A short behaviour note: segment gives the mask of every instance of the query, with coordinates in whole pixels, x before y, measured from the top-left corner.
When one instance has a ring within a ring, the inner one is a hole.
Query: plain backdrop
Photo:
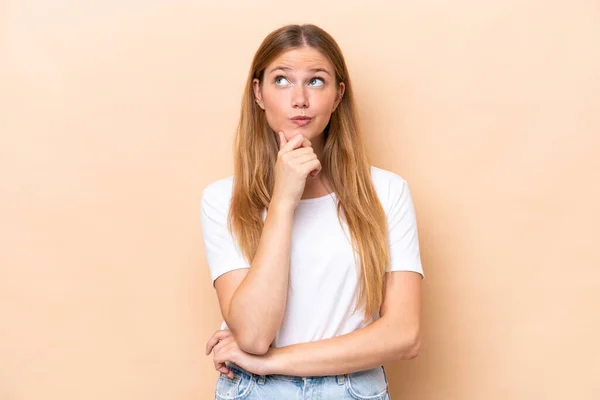
[[[185,400],[212,398],[218,373],[204,353],[205,343],[221,321],[215,292],[210,283],[200,228],[200,196],[207,183],[233,174],[232,143],[250,61],[264,36],[287,23],[314,23],[328,31],[342,47],[352,78],[371,164],[398,173],[409,182],[417,212],[424,270],[423,345],[418,359],[386,365],[393,399],[600,399],[600,251],[598,229],[600,221],[600,5],[598,1],[329,1],[325,2],[136,0],[118,1],[0,0],[0,400]]]

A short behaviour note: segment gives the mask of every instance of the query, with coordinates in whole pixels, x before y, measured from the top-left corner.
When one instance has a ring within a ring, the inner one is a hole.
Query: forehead
[[[288,50],[282,53],[277,57],[267,66],[266,71],[267,74],[279,67],[291,68],[293,70],[309,70],[319,68],[324,69],[333,73],[333,66],[329,60],[321,53],[317,50],[313,48],[304,46],[306,47],[297,48]]]

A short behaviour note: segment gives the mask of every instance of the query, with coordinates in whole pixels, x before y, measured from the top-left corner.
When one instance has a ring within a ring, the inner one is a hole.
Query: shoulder
[[[377,167],[371,165],[371,177],[373,185],[384,208],[387,211],[391,205],[395,203],[399,198],[405,196],[408,192],[408,182],[400,175],[391,171]]]
[[[231,200],[233,189],[233,175],[215,180],[206,185],[202,192],[201,201],[203,207],[207,206],[216,207],[223,210],[228,208]]]
[[[406,184],[406,180],[400,175],[391,171],[378,167],[374,166],[370,166],[372,181],[373,179],[373,183],[381,187],[392,185],[402,185]]]

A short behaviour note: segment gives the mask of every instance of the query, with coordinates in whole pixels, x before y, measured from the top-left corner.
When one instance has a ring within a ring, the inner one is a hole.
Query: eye
[[[282,79],[286,81],[288,81],[286,80],[288,79],[283,76],[280,75],[275,77],[274,82],[277,85],[281,86],[283,85],[279,84],[281,78]]]
[[[316,77],[312,78],[310,82],[319,81],[321,81],[321,84],[317,85],[313,85],[313,86],[317,86],[319,87],[324,85],[325,84],[325,80],[323,78],[319,77]]]

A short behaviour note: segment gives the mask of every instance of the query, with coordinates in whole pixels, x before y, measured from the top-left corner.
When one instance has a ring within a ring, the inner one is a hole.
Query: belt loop
[[[265,379],[266,379],[264,375],[257,375],[257,384],[264,385],[265,383]]]
[[[345,375],[337,375],[337,381],[338,385],[343,385],[345,380]]]

